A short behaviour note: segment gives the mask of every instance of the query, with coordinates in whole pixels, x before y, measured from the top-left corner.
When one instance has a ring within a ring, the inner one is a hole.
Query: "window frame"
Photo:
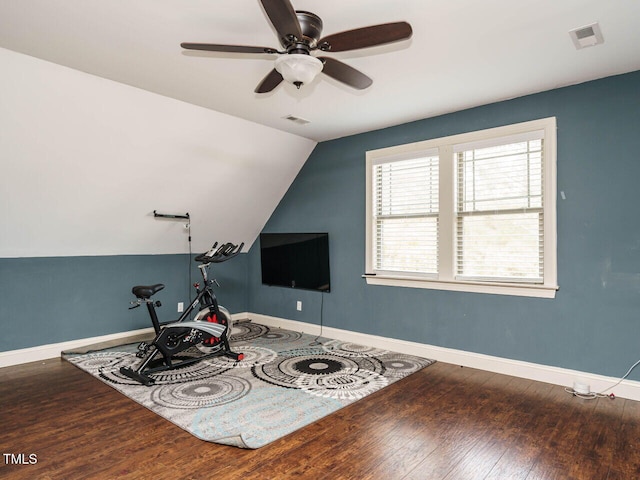
[[[507,295],[547,298],[554,298],[557,290],[557,194],[556,165],[557,161],[556,118],[550,117],[537,120],[422,141],[366,151],[366,214],[365,277],[367,284]],[[544,130],[543,155],[543,167],[544,189],[543,197],[544,265],[544,278],[542,283],[500,282],[476,280],[456,280],[455,265],[456,229],[456,174],[455,147],[464,144],[487,141],[497,138],[523,134]],[[439,152],[439,205],[438,272],[437,277],[375,270],[373,253],[375,232],[373,183],[375,165],[387,161],[414,158],[435,149]]]

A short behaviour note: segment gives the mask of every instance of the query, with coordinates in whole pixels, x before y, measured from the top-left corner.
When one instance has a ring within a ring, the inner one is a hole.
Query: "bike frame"
[[[145,385],[152,385],[154,381],[150,374],[172,369],[197,362],[207,358],[223,355],[237,361],[242,360],[244,355],[231,350],[228,339],[230,328],[230,317],[226,320],[219,320],[223,315],[212,286],[217,281],[209,279],[207,270],[210,264],[225,261],[239,254],[244,244],[238,246],[228,242],[216,249],[217,241],[210,251],[195,258],[204,281],[202,289],[198,283],[194,284],[197,294],[178,320],[160,323],[154,307],[161,305],[159,301],[152,300],[152,296],[164,288],[163,284],[133,286],[132,291],[138,299],[131,308],[135,308],[145,302],[156,334],[152,343],[142,342],[138,347],[138,357],[143,358],[142,363],[136,368],[121,366],[120,373]],[[182,358],[177,355],[196,345],[205,354],[197,357]],[[189,315],[199,306],[199,315],[207,310],[205,315],[211,314],[214,318],[189,320]],[[163,356],[162,365],[156,365],[152,363],[159,353]],[[207,342],[207,350],[203,350],[199,344]]]
[[[156,335],[160,334],[162,326],[173,323],[179,323],[188,319],[191,313],[195,310],[198,305],[201,305],[200,310],[207,308],[213,308],[215,314],[219,315],[219,308],[216,296],[212,288],[212,283],[216,280],[209,280],[207,270],[209,263],[199,265],[204,282],[202,290],[195,283],[197,293],[196,297],[193,299],[187,308],[178,319],[164,322],[159,321],[155,308],[155,302],[150,299],[146,300],[147,307]]]

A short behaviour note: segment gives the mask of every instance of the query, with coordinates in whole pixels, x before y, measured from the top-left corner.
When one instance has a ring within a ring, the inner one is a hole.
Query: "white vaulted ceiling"
[[[184,51],[180,42],[217,43],[280,47],[259,0],[3,0],[0,9],[0,257],[133,254],[186,252],[187,233],[181,222],[157,221],[152,211],[192,214],[193,251],[202,251],[215,240],[252,244],[317,142],[346,136],[519,96],[640,69],[640,0],[292,0],[294,9],[311,11],[323,18],[325,35],[386,22],[407,21],[414,27],[411,40],[351,52],[327,53],[370,76],[374,85],[359,92],[323,75],[299,90],[284,83],[268,94],[254,94],[255,87],[273,67],[273,56]],[[604,38],[604,44],[576,51],[568,33],[571,29],[598,22]],[[291,115],[311,121],[302,126],[282,118]]]
[[[239,55],[181,50],[180,42],[220,43],[279,47],[276,36],[258,0],[23,0],[0,2],[0,47],[19,52],[78,70],[316,140],[326,140],[549,89],[640,69],[640,3],[636,0],[399,0],[292,0],[294,9],[311,11],[323,18],[325,35],[374,24],[406,20],[414,27],[412,39],[394,44],[332,55],[365,73],[374,80],[373,86],[359,92],[323,75],[299,90],[284,84],[269,94],[254,94],[254,88],[273,66],[272,55]],[[567,31],[599,21],[605,44],[576,51]],[[282,118],[290,114],[312,122],[301,126]]]
[[[205,251],[214,241],[244,243],[248,249],[297,174],[315,145],[314,141],[231,116],[148,92],[0,48],[0,257],[18,257],[187,253],[189,232],[186,221],[155,218],[153,212],[177,215],[190,214],[193,252]]]

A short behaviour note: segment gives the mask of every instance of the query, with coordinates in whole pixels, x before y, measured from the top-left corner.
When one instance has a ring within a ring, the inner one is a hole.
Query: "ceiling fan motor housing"
[[[316,15],[310,12],[304,11],[296,11],[296,16],[299,22],[303,38],[293,43],[303,43],[307,45],[311,48],[315,48],[318,41],[321,37],[323,26],[322,20]]]

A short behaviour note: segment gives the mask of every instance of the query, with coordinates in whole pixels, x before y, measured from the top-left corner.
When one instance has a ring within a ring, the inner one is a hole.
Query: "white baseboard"
[[[443,362],[558,385],[572,388],[575,381],[588,384],[592,392],[601,392],[606,390],[606,394],[613,393],[618,397],[640,401],[640,382],[625,380],[614,388],[608,389],[618,382],[619,378],[609,377],[591,373],[475,353],[413,342],[394,339],[333,328],[324,326],[322,330],[322,335],[329,338],[352,342],[388,350],[410,354]],[[315,335],[320,335],[320,326],[307,323],[252,313],[234,314],[234,318],[248,318],[258,323],[273,327],[278,327]]]
[[[322,335],[329,338],[352,342],[388,350],[405,353],[457,365],[563,386],[571,387],[575,381],[589,384],[592,392],[600,392],[611,387],[617,383],[619,378],[609,377],[591,373],[497,357],[447,348],[327,327],[322,327]],[[152,332],[151,328],[137,330],[34,347],[4,352],[0,352],[0,368],[15,365],[58,357],[64,351],[92,344],[124,338],[134,335]],[[234,321],[249,319],[271,327],[300,331],[312,335],[320,335],[321,331],[318,325],[248,312],[231,315]],[[613,392],[618,397],[640,401],[640,382],[625,380],[605,393]]]

